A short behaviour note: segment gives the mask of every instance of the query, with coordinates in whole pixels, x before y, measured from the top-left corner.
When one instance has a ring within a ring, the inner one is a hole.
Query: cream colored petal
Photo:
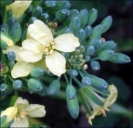
[[[18,111],[17,107],[10,107],[8,108],[4,111],[2,111],[1,116],[1,117],[5,115],[7,116],[6,121],[6,123],[8,123],[12,120],[13,120],[16,115]]]
[[[43,51],[44,47],[39,43],[36,41],[32,39],[27,39],[23,41],[22,44],[23,49],[28,50],[26,51],[31,51],[37,54],[39,54]]]
[[[15,121],[11,124],[10,128],[28,128],[29,124],[27,117],[23,118],[22,117],[19,121]]]
[[[22,61],[28,62],[32,62],[30,63],[35,62],[36,62],[42,59],[42,57],[43,53],[37,54],[31,51],[26,50],[22,48],[21,48],[19,52],[19,56],[24,60]]]
[[[6,5],[6,10],[7,10],[11,9],[14,17],[17,18],[19,18],[25,11],[30,5],[32,1],[33,0],[14,0],[16,1],[11,4],[7,6]]]
[[[64,57],[64,56],[59,53],[55,51],[50,55],[47,55],[46,58],[46,65],[50,71],[51,72],[55,75],[60,76],[64,73],[66,72],[65,65],[66,67],[66,61]]]
[[[35,20],[34,23],[29,25],[28,29],[27,33],[28,31],[27,38],[33,38],[34,39],[44,46],[46,46],[46,44],[51,42],[52,40],[53,42],[53,36],[51,30],[46,26],[47,25],[42,22],[43,21],[38,20]]]
[[[45,70],[47,69],[44,57],[43,59],[42,59],[39,61],[33,64],[36,66],[39,66]]]
[[[29,75],[31,71],[34,66],[35,65],[25,62],[17,62],[14,66],[12,70],[11,71],[11,76],[14,78],[23,77]]]
[[[22,61],[22,60],[18,54],[20,47],[16,45],[10,47],[6,50],[3,50],[3,53],[7,54],[9,52],[14,52],[16,55],[16,59],[14,60],[18,61]]]
[[[31,104],[22,110],[25,112],[27,112],[30,117],[44,117],[46,113],[45,108],[43,105],[35,104]]]
[[[55,49],[56,49],[60,51],[67,52],[71,52],[76,50],[74,49],[80,45],[79,40],[79,39],[72,34],[63,34],[59,36],[54,39],[55,45]]]

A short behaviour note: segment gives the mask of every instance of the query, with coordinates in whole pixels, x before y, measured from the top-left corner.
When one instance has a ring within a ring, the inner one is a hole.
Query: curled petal
[[[28,31],[27,36],[27,38],[31,38],[37,41],[44,46],[46,46],[46,44],[51,43],[49,42],[53,41],[53,36],[51,31],[43,22],[39,20],[35,20],[34,23],[29,25],[28,29],[27,33]]]
[[[30,5],[32,1],[33,0],[23,0],[25,1],[19,0],[15,0],[15,2],[7,6],[6,5],[6,10],[7,10],[11,9],[14,17],[17,18],[19,18],[25,11]]]
[[[30,117],[44,117],[46,113],[45,109],[43,108],[46,108],[42,105],[36,104],[31,104],[25,108],[24,111],[27,112]]]
[[[55,49],[56,49],[60,51],[67,52],[71,52],[76,50],[74,49],[80,45],[79,40],[79,39],[72,34],[63,34],[59,36],[54,39],[55,45]]]
[[[15,45],[10,47],[6,50],[2,50],[4,51],[2,52],[7,54],[9,52],[14,52],[16,56],[16,61],[22,61],[22,60],[19,55],[18,53],[20,48],[19,46]]]
[[[22,111],[22,109],[28,106],[29,106],[29,102],[25,99],[22,99],[20,96],[16,101],[14,105],[15,106],[17,107],[19,111]]]
[[[1,117],[5,115],[7,116],[6,121],[6,123],[8,123],[12,120],[13,120],[16,115],[18,111],[17,107],[10,107],[8,108],[4,111],[2,111],[1,116]]]
[[[43,53],[37,54],[31,51],[26,50],[22,48],[21,48],[19,52],[19,56],[24,60],[22,61],[29,62],[36,62],[42,59],[42,57]]]
[[[19,121],[15,120],[11,125],[10,128],[28,128],[29,124],[27,117],[23,118],[22,117]]]
[[[64,56],[59,53],[55,51],[52,51],[54,52],[50,55],[47,55],[46,58],[46,65],[50,71],[51,72],[55,75],[60,76],[62,76],[60,75],[66,72],[65,66],[66,64],[66,61],[64,57]]]
[[[17,62],[14,66],[11,72],[11,76],[14,78],[23,77],[29,75],[31,71],[34,66],[35,65],[25,62]]]

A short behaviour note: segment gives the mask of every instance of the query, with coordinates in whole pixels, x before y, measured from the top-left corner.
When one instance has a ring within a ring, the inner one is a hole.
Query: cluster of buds
[[[3,23],[1,26],[1,48],[2,62],[0,65],[0,69],[2,72],[2,77],[6,72],[7,76],[1,83],[0,88],[0,93],[3,95],[8,95],[7,91],[18,91],[20,90],[29,91],[29,93],[35,93],[41,96],[52,95],[56,95],[60,90],[62,85],[62,81],[65,77],[65,86],[66,98],[68,109],[71,115],[74,119],[78,117],[79,113],[79,102],[77,96],[80,97],[81,101],[87,112],[87,117],[90,124],[92,124],[92,119],[97,115],[103,114],[105,117],[105,110],[109,111],[108,107],[115,102],[117,95],[117,90],[114,85],[110,85],[104,80],[94,75],[89,74],[86,70],[89,65],[95,71],[100,70],[100,64],[97,60],[104,61],[109,61],[115,63],[129,63],[130,59],[128,56],[121,53],[117,53],[114,51],[116,44],[114,41],[110,40],[109,41],[102,38],[102,34],[106,32],[110,27],[112,23],[112,17],[108,16],[102,20],[100,24],[92,28],[93,23],[97,20],[98,11],[93,8],[89,11],[86,9],[78,10],[71,7],[71,3],[68,1],[52,0],[54,1],[49,0],[41,1],[43,0],[33,1],[15,1],[13,4],[12,1],[7,0],[7,2],[2,2],[3,7],[1,11],[5,14],[7,14],[3,16]],[[6,65],[2,64],[6,62]]]

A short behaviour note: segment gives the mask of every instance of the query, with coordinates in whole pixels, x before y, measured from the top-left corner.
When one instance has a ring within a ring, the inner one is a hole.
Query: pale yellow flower
[[[97,115],[103,114],[103,116],[106,116],[105,110],[108,111],[109,111],[108,107],[110,106],[116,101],[118,93],[117,95],[117,88],[113,85],[109,85],[108,88],[108,90],[110,93],[106,99],[105,99],[98,95],[94,92],[95,94],[104,104],[103,106],[100,106],[95,103],[90,99],[92,98],[88,98],[89,100],[89,102],[93,110],[91,115],[87,114],[86,116],[88,119],[89,124],[93,125],[92,124],[92,121],[91,120],[95,118],[96,114]]]
[[[14,17],[17,18],[18,18],[23,15],[23,14],[27,9],[30,5],[32,1],[33,0],[14,0],[16,1],[11,4],[7,6],[6,5],[6,10],[10,10],[11,9]]]
[[[69,52],[73,52],[77,46],[78,47],[80,44],[78,38],[76,37],[72,34],[63,34],[59,36],[54,39],[51,31],[43,22],[39,20],[35,20],[33,24],[29,25],[27,33],[27,39],[22,42],[22,47],[19,52],[19,56],[23,59],[23,61],[30,63],[34,63],[39,61],[43,59],[44,57],[47,68],[55,75],[60,76],[62,76],[60,75],[66,72],[65,65],[66,67],[66,61],[64,56],[57,51],[60,50],[58,51]],[[16,70],[19,68],[19,65],[18,68]],[[16,68],[15,66],[14,68]]]
[[[29,125],[29,124],[28,120],[26,116],[35,117],[44,117],[46,113],[45,108],[43,105],[35,104],[29,104],[27,100],[23,99],[20,96],[16,101],[14,105],[14,107],[11,107],[7,109],[4,111],[3,111],[1,115],[2,115],[1,117],[5,115],[7,116],[8,122],[10,118],[10,120],[14,119],[14,120],[10,127],[13,128],[19,127],[17,128],[24,127],[28,127]],[[9,114],[9,110],[8,109],[10,109],[10,113]]]

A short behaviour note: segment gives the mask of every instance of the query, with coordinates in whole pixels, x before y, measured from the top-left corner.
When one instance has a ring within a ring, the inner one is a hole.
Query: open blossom
[[[7,116],[6,123],[8,123],[12,120],[14,119],[14,120],[10,127],[12,128],[16,128],[16,127],[20,128],[21,127],[25,127],[25,128],[29,126],[29,124],[28,120],[26,116],[35,117],[44,117],[46,113],[45,109],[43,108],[46,108],[42,105],[36,104],[29,104],[27,100],[23,99],[20,96],[16,101],[13,107],[10,107],[6,109],[6,110],[1,113],[1,117],[5,115]]]
[[[45,59],[46,67],[54,74],[58,76],[62,76],[60,75],[66,72],[65,65],[66,67],[66,61],[64,56],[57,51],[69,52],[73,52],[77,46],[78,47],[80,44],[78,38],[74,36],[75,35],[69,33],[67,34],[63,34],[59,36],[54,39],[51,31],[43,22],[39,20],[35,20],[33,24],[29,25],[27,33],[27,39],[22,42],[22,46],[20,49],[19,53],[18,53],[21,59],[25,62],[30,63],[34,63],[39,61],[43,59]],[[17,67],[15,64],[13,68],[15,72],[13,74],[17,73],[18,68],[21,68],[21,64],[20,67],[18,63],[17,62]],[[22,70],[25,71],[25,69]],[[19,76],[20,78],[20,75]]]
[[[16,1],[11,4],[7,6],[6,5],[6,10],[10,10],[11,9],[14,17],[17,18],[18,18],[23,15],[23,14],[25,11],[30,5],[32,1],[33,0],[14,0]]]

